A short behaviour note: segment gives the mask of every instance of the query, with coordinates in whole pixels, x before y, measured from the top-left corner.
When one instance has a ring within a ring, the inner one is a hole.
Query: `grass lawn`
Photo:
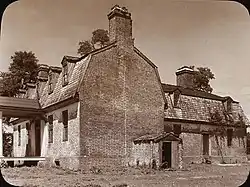
[[[169,186],[194,187],[198,186],[217,187],[223,186],[230,187],[237,187],[245,181],[250,170],[250,163],[237,166],[216,166],[218,165],[192,164],[187,170],[181,171],[157,171],[145,169],[135,169],[131,168],[120,171],[103,171],[99,174],[77,172],[55,168],[24,167],[16,168],[2,168],[2,172],[5,179],[11,184],[23,186],[49,186],[58,187],[71,186],[75,187],[86,186],[89,184],[93,184],[88,187],[96,187],[93,185],[99,185],[102,187],[110,187],[119,184],[126,184],[130,187],[162,187]]]

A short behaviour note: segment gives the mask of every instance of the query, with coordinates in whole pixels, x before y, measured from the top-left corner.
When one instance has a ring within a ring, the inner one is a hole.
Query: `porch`
[[[41,144],[40,140],[35,143],[36,149],[36,154],[31,155],[29,154],[25,154],[25,156],[17,157],[4,157],[3,154],[3,117],[10,117],[19,119],[24,120],[32,120],[36,119],[36,121],[39,121],[44,118],[44,113],[43,113],[37,100],[33,99],[18,98],[12,97],[4,97],[0,96],[0,160],[7,161],[7,162],[12,161],[24,161],[22,162],[29,161],[44,161],[46,157],[41,157],[40,152],[41,154]],[[39,125],[35,125],[40,127],[40,122]],[[40,137],[36,137],[34,138],[39,138],[40,139]],[[40,131],[40,128],[37,129]],[[29,140],[28,145],[30,142]]]

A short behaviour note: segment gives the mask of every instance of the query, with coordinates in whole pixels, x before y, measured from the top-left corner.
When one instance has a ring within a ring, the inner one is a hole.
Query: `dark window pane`
[[[233,133],[233,129],[227,129],[227,145],[230,146],[232,145],[232,139]]]
[[[62,112],[63,124],[63,141],[67,141],[68,139],[68,110],[66,110]]]
[[[174,124],[173,129],[174,127],[173,132],[176,134],[181,134],[181,125],[179,124]]]
[[[53,115],[50,115],[48,118],[48,123],[49,121],[48,128],[48,137],[49,135],[48,140],[49,143],[53,143]]]
[[[209,135],[207,134],[203,134],[203,155],[209,155]]]

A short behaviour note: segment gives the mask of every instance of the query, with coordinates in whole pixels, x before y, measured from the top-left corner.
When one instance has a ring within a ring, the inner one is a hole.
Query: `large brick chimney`
[[[108,14],[109,24],[109,34],[110,40],[111,42],[115,41],[126,44],[133,44],[132,33],[132,22],[131,15],[125,7],[122,7],[122,8],[117,5],[116,5],[110,10],[112,11]]]
[[[184,66],[180,68],[176,71],[176,80],[177,86],[180,86],[185,88],[189,88],[193,89],[194,87],[194,76],[195,72],[193,68],[192,67]]]

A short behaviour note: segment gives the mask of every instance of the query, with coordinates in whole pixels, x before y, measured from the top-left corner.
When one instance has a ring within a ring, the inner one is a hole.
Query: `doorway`
[[[41,150],[41,133],[40,124],[40,120],[36,120],[35,123],[35,156],[40,156]]]
[[[209,134],[203,134],[203,154],[204,156],[208,156],[209,154]]]
[[[162,160],[163,168],[171,168],[172,164],[172,158],[171,160],[172,154],[172,146],[171,142],[162,142]]]

